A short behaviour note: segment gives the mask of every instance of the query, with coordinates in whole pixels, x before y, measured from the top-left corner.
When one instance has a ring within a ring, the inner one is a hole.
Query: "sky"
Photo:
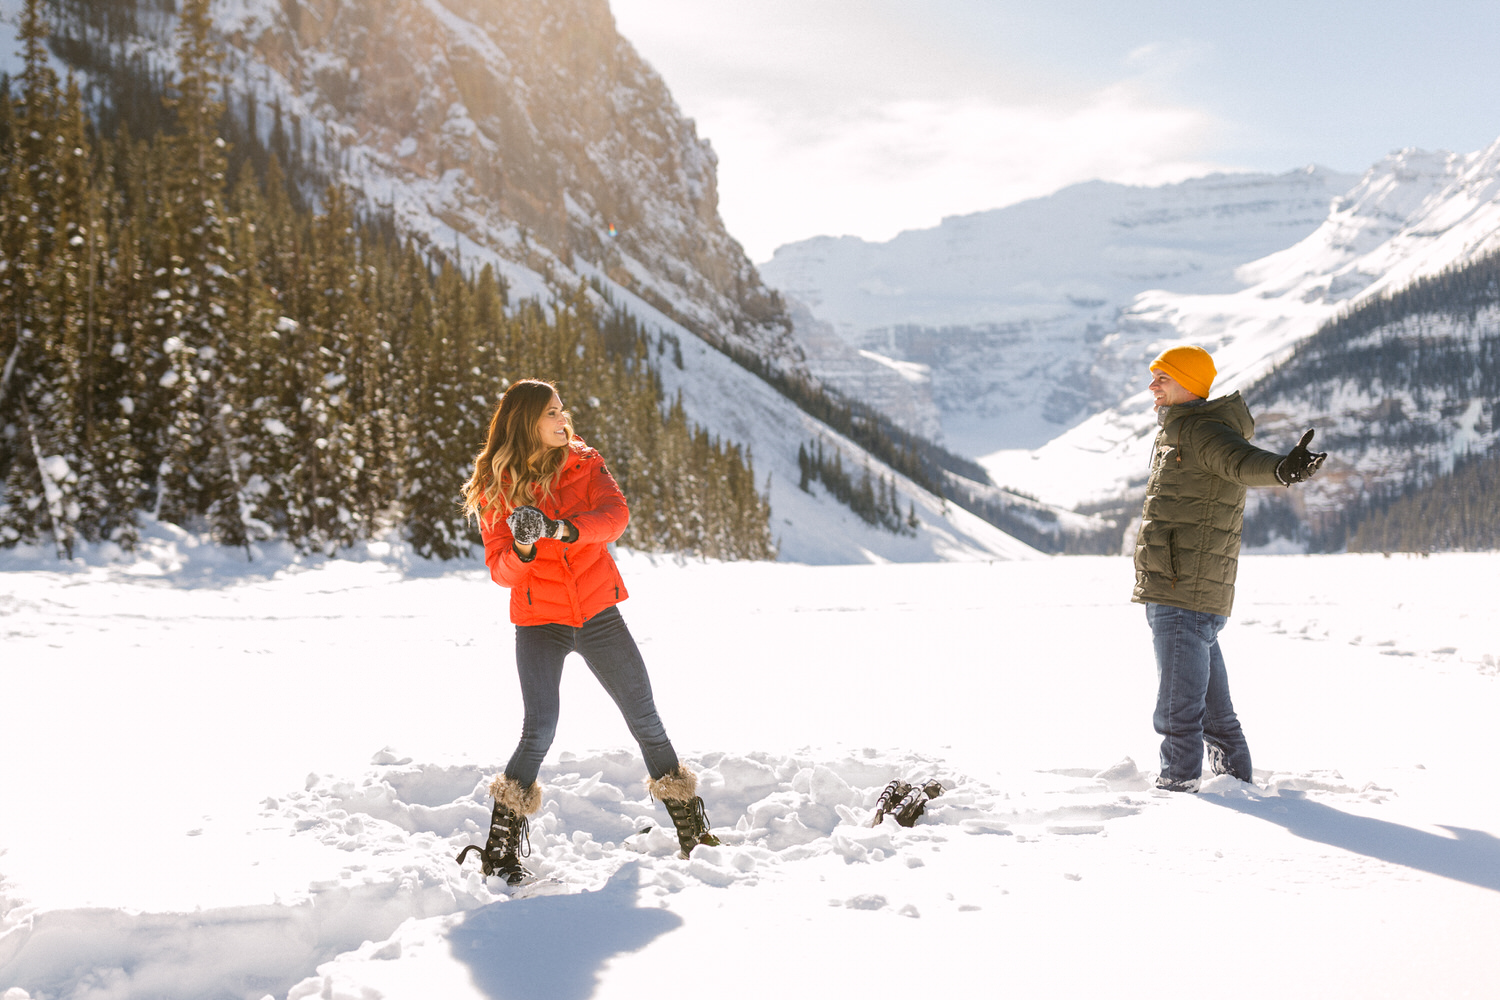
[[[780,245],[818,235],[852,235],[883,242],[905,229],[935,226],[943,217],[1000,207],[1089,179],[1158,185],[1220,170],[1286,171],[1314,164],[1358,174],[1392,151],[1411,147],[1471,153],[1500,138],[1500,3],[1453,0],[1430,2],[1203,2],[1199,0],[1050,0],[1046,3],[974,0],[609,0],[618,28],[660,75],[719,156],[720,215],[754,262],[763,262]]]

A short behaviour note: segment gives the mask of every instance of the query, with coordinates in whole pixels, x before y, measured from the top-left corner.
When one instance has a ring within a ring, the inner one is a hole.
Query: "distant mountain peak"
[[[1224,294],[1143,291],[1106,327],[1093,361],[1094,384],[1105,388],[1099,412],[1031,452],[992,456],[986,463],[993,477],[1064,505],[1122,494],[1146,466],[1151,410],[1137,384],[1146,359],[1163,344],[1187,340],[1213,350],[1220,372],[1216,394],[1250,386],[1271,372],[1321,326],[1353,308],[1401,291],[1419,280],[1477,261],[1500,249],[1500,145],[1500,141],[1469,155],[1409,149],[1394,152],[1370,167],[1347,192],[1333,201],[1325,220],[1298,242],[1238,268],[1237,277],[1246,287]],[[1276,426],[1289,425],[1285,413]]]
[[[1312,234],[1328,217],[1330,203],[1359,179],[1317,165],[1279,173],[1219,173],[1152,188],[1094,180],[1000,209],[949,217],[934,228],[907,231],[884,243],[822,237],[782,247],[760,270],[769,284],[806,303],[810,317],[827,324],[851,347],[931,369],[927,423],[938,423],[950,445],[968,454],[1039,445],[1118,397],[1115,376],[1093,363],[1100,342],[1141,292],[1155,289],[1181,294],[1227,294],[1245,287],[1239,268]],[[814,371],[849,390],[882,393],[883,376],[893,399],[908,399],[911,392],[871,367],[857,370],[829,353],[823,340],[822,356],[808,358]]]

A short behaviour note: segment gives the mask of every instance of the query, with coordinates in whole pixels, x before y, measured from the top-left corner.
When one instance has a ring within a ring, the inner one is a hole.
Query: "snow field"
[[[1257,764],[1255,785],[1214,777],[1196,797],[1155,792],[1150,640],[1125,559],[829,567],[701,564],[621,556],[632,598],[621,607],[645,654],[667,730],[693,767],[721,845],[679,860],[665,811],[644,794],[644,768],[615,710],[583,665],[569,661],[558,737],[543,769],[544,803],[530,829],[535,884],[513,894],[452,862],[462,845],[483,842],[490,807],[485,787],[513,747],[521,715],[503,593],[476,566],[434,567],[376,547],[356,561],[305,561],[273,551],[254,564],[177,538],[138,562],[36,566],[17,553],[0,570],[0,635],[5,636],[0,741],[0,995],[9,1000],[193,997],[358,998],[637,997],[671,989],[677,975],[707,996],[815,995],[862,985],[1069,997],[1162,997],[1210,987],[1221,996],[1484,997],[1492,987],[1491,943],[1500,927],[1500,822],[1489,737],[1500,702],[1495,666],[1496,556],[1248,557],[1223,649]],[[867,826],[877,794],[894,777],[940,780],[947,788],[913,829]]]
[[[120,965],[53,982],[73,995],[192,996],[240,981],[253,989],[272,971],[317,963],[316,973],[291,984],[286,997],[415,996],[444,982],[455,996],[587,996],[600,985],[571,944],[579,922],[601,934],[595,966],[642,947],[686,924],[672,903],[705,890],[766,888],[788,908],[758,914],[778,924],[819,904],[867,919],[933,920],[962,935],[987,914],[1013,926],[1040,916],[1047,922],[1077,920],[1056,897],[1059,886],[1099,878],[1117,886],[1122,877],[1071,845],[1081,838],[1109,838],[1120,820],[1174,805],[1129,759],[1099,774],[1008,775],[999,787],[944,774],[950,786],[912,830],[888,818],[877,828],[868,827],[875,800],[894,767],[915,779],[941,772],[940,764],[865,751],[839,760],[722,755],[700,762],[704,795],[736,824],[716,828],[725,846],[698,849],[690,861],[679,860],[662,811],[639,794],[640,759],[625,751],[563,760],[544,772],[545,804],[532,823],[530,865],[539,881],[512,893],[451,861],[465,843],[482,842],[488,816],[488,768],[380,765],[355,781],[309,776],[309,788],[261,803],[259,836],[274,832],[325,858],[327,876],[271,907],[237,907],[175,915],[131,915],[102,909],[35,914],[16,961],[23,975],[48,958],[55,968],[115,959]],[[1217,793],[1255,806],[1314,790],[1331,801],[1380,800],[1385,789],[1353,789],[1328,775],[1261,775],[1262,791],[1216,778]],[[1320,872],[1317,857],[1291,859],[1303,879],[1369,881],[1358,863]],[[1218,879],[1249,890],[1256,878],[1214,852]],[[516,940],[529,968],[519,974],[493,953],[496,942]],[[869,945],[842,943],[812,960],[840,965],[837,955],[868,953]],[[1194,880],[1206,859],[1190,859],[1167,876]],[[844,918],[819,932],[859,935],[869,930]],[[721,909],[750,906],[755,929],[756,900],[738,896],[718,902]],[[263,844],[252,862],[248,853],[221,862],[257,865],[267,852]],[[453,965],[468,966],[475,983],[467,990]],[[877,937],[904,936],[899,925],[884,924]],[[546,899],[540,915],[513,904]],[[532,955],[556,948],[556,963]],[[579,976],[576,994],[560,987]]]

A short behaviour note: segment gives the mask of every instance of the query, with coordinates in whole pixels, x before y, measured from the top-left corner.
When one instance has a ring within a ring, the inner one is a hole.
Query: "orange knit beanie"
[[[1203,398],[1208,398],[1211,386],[1217,373],[1216,368],[1208,352],[1198,346],[1180,345],[1167,349],[1150,363],[1150,370],[1164,372],[1193,394]]]

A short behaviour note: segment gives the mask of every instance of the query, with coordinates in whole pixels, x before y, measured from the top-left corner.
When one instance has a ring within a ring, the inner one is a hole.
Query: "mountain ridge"
[[[760,268],[768,283],[805,305],[814,320],[830,325],[848,346],[899,363],[926,366],[929,407],[921,418],[941,426],[951,447],[969,454],[1040,445],[1116,398],[1107,372],[1094,370],[1090,361],[1120,312],[1147,288],[1174,288],[1185,292],[1226,291],[1242,287],[1236,269],[1311,233],[1327,216],[1329,202],[1355,182],[1355,177],[1311,166],[1282,174],[1217,174],[1151,189],[1094,180],[1004,208],[948,218],[935,228],[908,231],[885,243],[872,244],[849,237],[821,237],[783,247]],[[798,330],[812,368],[839,385],[840,372],[821,362],[830,353],[806,347],[815,341],[806,324]],[[895,396],[902,395],[892,376],[886,376]]]
[[[1231,295],[1186,295],[1145,292],[1122,314],[1098,363],[1123,384],[1132,371],[1141,379],[1147,361],[1164,346],[1187,339],[1213,351],[1220,371],[1213,393],[1245,389],[1260,422],[1256,442],[1275,451],[1289,447],[1305,426],[1314,426],[1336,445],[1342,435],[1369,435],[1361,423],[1395,411],[1434,428],[1439,444],[1413,452],[1357,447],[1340,455],[1336,447],[1319,481],[1293,502],[1292,518],[1280,517],[1294,544],[1303,544],[1344,505],[1355,505],[1364,491],[1400,487],[1411,462],[1424,467],[1423,480],[1452,467],[1459,454],[1491,449],[1490,412],[1469,412],[1479,396],[1440,400],[1416,379],[1408,384],[1368,388],[1329,407],[1305,393],[1273,393],[1275,383],[1295,381],[1298,352],[1344,315],[1369,308],[1449,272],[1478,266],[1500,248],[1500,140],[1483,149],[1465,154],[1400,150],[1370,168],[1313,235],[1242,270],[1257,282]],[[1127,516],[1148,466],[1154,420],[1150,396],[1140,390],[1033,451],[1002,451],[980,459],[996,481],[1023,488],[1061,505],[1109,505]],[[1493,337],[1500,319],[1491,306],[1461,320],[1448,318],[1448,306],[1437,306],[1387,325],[1374,335],[1406,351],[1405,344],[1476,342]],[[1352,361],[1334,359],[1329,382],[1363,378]],[[1441,413],[1444,402],[1461,403],[1460,414]],[[1486,430],[1460,434],[1463,423]]]
[[[946,429],[960,422],[958,451],[976,439],[960,423],[1020,419],[1020,444],[978,455],[994,482],[1062,508],[1106,514],[1121,526],[1137,510],[1154,430],[1153,406],[1142,385],[1149,358],[1171,343],[1195,342],[1213,351],[1219,369],[1214,394],[1243,389],[1260,421],[1256,443],[1273,450],[1287,449],[1306,426],[1316,426],[1333,455],[1320,480],[1288,497],[1252,496],[1246,541],[1253,547],[1338,547],[1358,518],[1404,492],[1435,482],[1468,457],[1487,453],[1495,445],[1493,402],[1472,386],[1439,387],[1420,373],[1419,359],[1442,357],[1445,368],[1470,364],[1482,382],[1500,316],[1485,302],[1457,319],[1445,304],[1388,323],[1347,348],[1315,333],[1448,274],[1472,283],[1489,279],[1463,277],[1500,247],[1500,146],[1499,142],[1467,154],[1406,149],[1387,155],[1329,201],[1321,217],[1296,241],[1210,274],[1207,267],[1165,276],[1182,283],[1136,291],[1123,303],[1082,320],[1078,316],[1107,299],[1062,294],[1059,276],[1029,320],[978,326],[869,325],[881,301],[911,304],[920,296],[888,279],[892,261],[878,259],[882,247],[826,238],[793,245],[763,270],[796,307],[811,287],[808,315],[855,343],[878,344],[889,358],[932,373],[924,386],[934,415],[945,403],[942,383],[1011,396],[991,409],[954,407],[938,416]],[[1361,368],[1374,351],[1411,374],[1374,383]],[[1332,389],[1291,388],[1299,375],[1283,366],[1314,362]],[[948,319],[971,321],[996,304],[956,298]],[[920,292],[922,268],[937,273],[951,261],[935,253],[908,270],[911,285]],[[1371,446],[1371,427],[1417,442],[1408,450]],[[834,263],[847,267],[841,286],[821,288],[809,278],[834,273]],[[1064,387],[1046,394],[1024,389],[1030,379]],[[1079,185],[1069,198],[1109,189],[1105,185]],[[1043,220],[1048,199],[1037,199],[1026,210]],[[1102,226],[1125,217],[1118,213],[1074,227]],[[1062,232],[1055,227],[1031,235],[1038,244]],[[931,245],[942,237],[938,226],[921,234]],[[987,261],[998,273],[1015,262],[997,258]],[[1020,266],[1020,274],[1047,269],[1034,261]],[[971,261],[963,275],[972,283],[979,266]],[[1024,301],[1001,303],[1024,316]],[[1055,320],[1074,310],[1073,328]],[[856,250],[887,269],[854,259]],[[1069,367],[1067,353],[1076,351],[1082,362]],[[829,318],[843,309],[844,327]]]
[[[271,145],[276,120],[291,123],[295,149],[316,173],[349,186],[364,202],[391,212],[402,231],[499,270],[520,296],[539,296],[587,277],[580,260],[691,326],[788,363],[796,359],[786,342],[784,310],[723,226],[717,211],[716,155],[675,103],[661,78],[616,31],[606,0],[443,0],[376,0],[365,4],[349,0],[240,0],[212,7],[230,112],[255,125],[261,143]],[[108,42],[164,73],[174,66],[170,17],[145,17],[133,36]]]

